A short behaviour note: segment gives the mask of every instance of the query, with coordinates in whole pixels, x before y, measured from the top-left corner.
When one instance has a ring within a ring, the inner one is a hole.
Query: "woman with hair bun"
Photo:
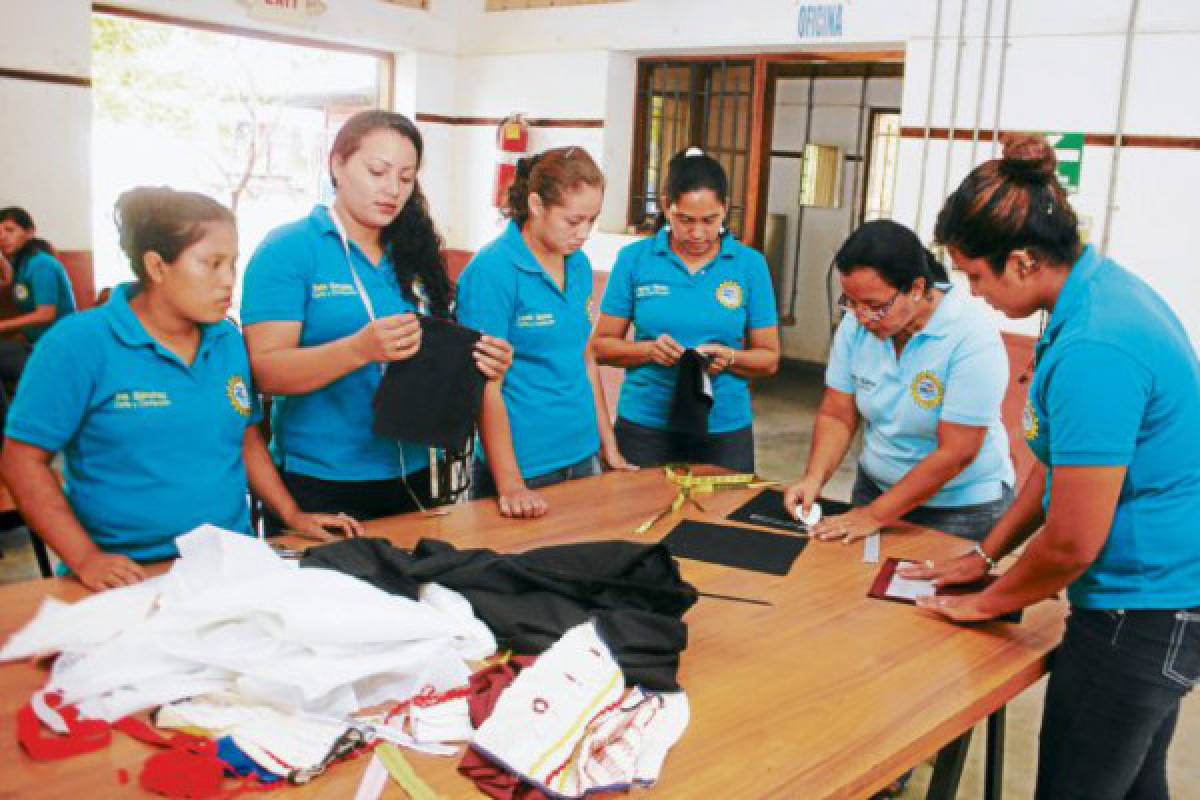
[[[945,202],[934,232],[977,294],[1011,319],[1049,311],[1049,319],[1035,350],[1036,364],[1024,416],[1025,436],[1039,462],[1013,505],[978,548],[955,559],[909,570],[909,574],[943,584],[970,583],[987,573],[994,562],[1026,545],[1012,566],[982,592],[921,598],[920,604],[957,622],[990,619],[1066,591],[1071,608],[1047,687],[1041,730],[1036,798],[1167,798],[1166,759],[1181,701],[1200,678],[1200,432],[1200,363],[1185,328],[1163,299],[1140,278],[1080,242],[1075,215],[1055,174],[1055,152],[1041,137],[1019,136],[1007,141],[1002,158],[977,166]]]
[[[488,384],[479,425],[485,459],[476,462],[473,497],[497,497],[499,509],[506,516],[535,519],[549,509],[538,488],[600,473],[598,454],[611,469],[633,469],[618,449],[590,347],[592,268],[582,248],[600,212],[606,180],[590,155],[581,147],[562,147],[521,160],[503,211],[510,221],[504,233],[477,252],[460,279],[458,319],[463,324],[512,342],[516,356],[502,384]]]
[[[271,449],[287,485],[303,509],[344,513],[367,520],[425,508],[432,504],[429,447],[381,437],[372,432],[372,401],[387,363],[412,358],[422,345],[418,313],[447,318],[452,315],[453,295],[437,234],[417,178],[424,149],[420,132],[406,116],[386,111],[365,111],[352,116],[337,132],[328,161],[336,198],[330,206],[319,205],[305,218],[272,230],[251,258],[244,281],[241,316],[257,383],[265,394],[273,395]],[[476,367],[490,379],[499,379],[512,359],[509,345],[486,335],[475,347]],[[273,529],[280,521],[267,517]]]
[[[31,357],[9,415],[0,469],[26,521],[60,556],[65,566],[91,590],[129,585],[146,577],[140,563],[177,556],[175,537],[207,522],[238,533],[251,534],[247,485],[294,528],[328,539],[327,527],[352,536],[360,531],[353,520],[302,513],[281,483],[256,425],[260,412],[243,341],[235,325],[226,319],[234,283],[237,241],[233,213],[205,195],[162,188],[136,188],[123,193],[115,205],[120,242],[138,281],[118,287],[107,305],[65,319],[44,336]],[[49,464],[59,450],[65,454],[65,493]]]
[[[810,453],[803,477],[787,489],[784,502],[799,515],[806,513],[849,449],[861,420],[865,425],[863,450],[852,495],[853,511],[823,519],[814,529],[818,538],[851,542],[901,520],[979,541],[1011,504],[1015,479],[1000,411],[1009,376],[1007,354],[995,324],[970,303],[964,290],[951,285],[945,269],[908,228],[886,219],[863,224],[843,244],[834,259],[843,292],[840,304],[845,313],[835,334],[826,371],[826,389],[814,423]]]

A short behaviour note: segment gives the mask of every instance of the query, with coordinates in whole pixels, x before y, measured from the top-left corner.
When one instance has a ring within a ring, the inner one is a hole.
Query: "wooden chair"
[[[21,525],[28,527],[16,506],[15,502],[7,486],[0,479],[0,530],[10,531]],[[29,529],[30,540],[42,578],[52,578],[54,573],[51,566],[48,549],[45,543],[33,530]]]

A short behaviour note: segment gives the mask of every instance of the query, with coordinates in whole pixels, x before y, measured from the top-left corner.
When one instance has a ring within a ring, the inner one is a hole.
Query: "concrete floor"
[[[797,478],[807,457],[813,417],[823,388],[822,375],[818,370],[792,367],[755,387],[756,460],[760,476],[785,481]],[[1005,796],[1019,800],[1032,796],[1037,757],[1037,740],[1045,681],[1041,681],[1014,700],[1008,706],[1006,749]],[[1200,700],[1200,692],[1193,692],[1185,701],[1168,761],[1173,800],[1200,800]],[[32,579],[38,575],[27,533],[21,529],[0,535],[0,583]],[[982,798],[984,731],[976,730],[958,798]],[[849,499],[856,453],[852,452],[827,487],[826,494],[836,499]],[[931,770],[930,765],[920,765],[903,798],[923,798]]]

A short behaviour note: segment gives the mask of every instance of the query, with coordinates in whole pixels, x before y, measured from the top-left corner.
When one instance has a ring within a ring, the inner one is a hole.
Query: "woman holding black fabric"
[[[449,318],[453,296],[442,258],[441,245],[416,178],[424,146],[419,130],[405,116],[383,111],[367,111],[350,117],[335,137],[329,162],[336,196],[331,206],[316,206],[308,217],[274,230],[252,256],[245,278],[241,316],[257,383],[265,393],[273,395],[271,448],[288,487],[304,510],[344,512],[364,520],[415,510],[431,503],[428,447],[378,437],[372,431],[372,400],[386,363],[411,358],[422,345],[418,312]],[[500,380],[512,359],[512,350],[504,341],[484,336],[475,349],[476,366],[491,380]]]

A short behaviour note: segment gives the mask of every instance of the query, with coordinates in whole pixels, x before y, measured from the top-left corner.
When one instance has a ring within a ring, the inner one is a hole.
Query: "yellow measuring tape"
[[[694,475],[690,466],[668,465],[663,469],[668,481],[679,487],[677,494],[668,506],[638,526],[634,531],[635,535],[644,534],[663,518],[680,510],[686,502],[690,502],[699,510],[706,513],[706,509],[697,501],[694,495],[712,493],[721,488],[760,488],[777,484],[777,482],[761,480],[756,475],[745,473],[718,475]]]
[[[442,800],[440,796],[418,777],[415,771],[396,746],[387,741],[376,747],[374,755],[381,762],[393,779],[412,800]]]

